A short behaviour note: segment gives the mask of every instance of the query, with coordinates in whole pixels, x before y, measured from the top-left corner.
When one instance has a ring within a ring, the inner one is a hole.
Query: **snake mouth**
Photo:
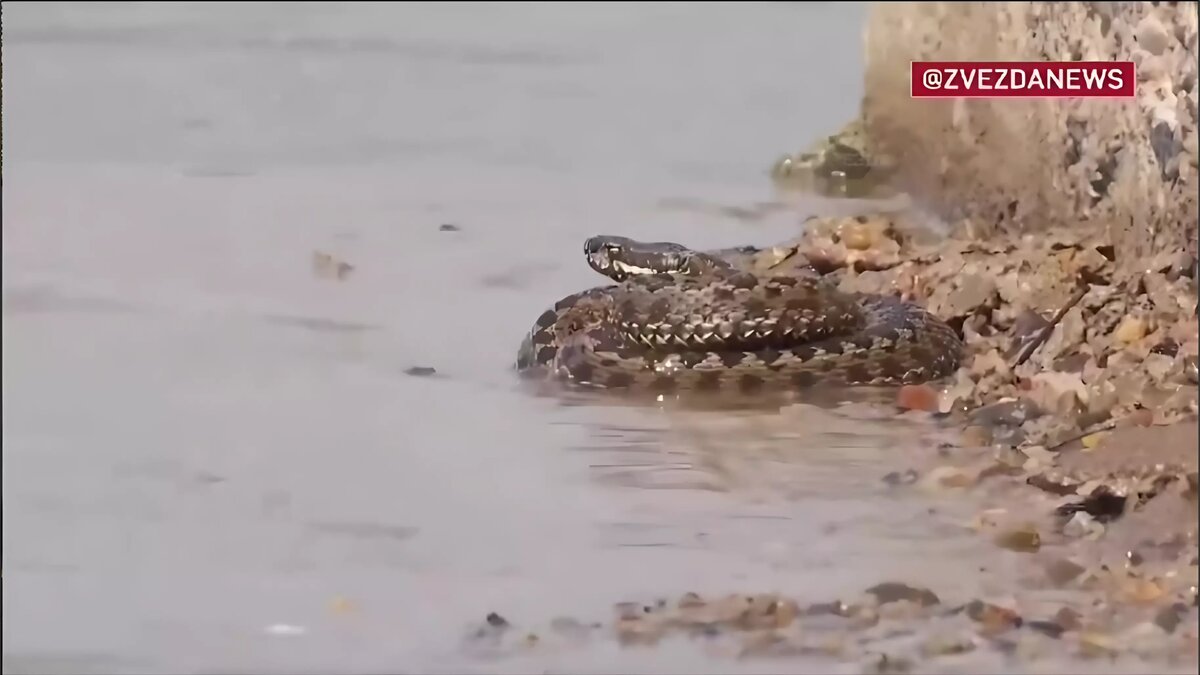
[[[640,275],[649,275],[658,273],[658,270],[634,265],[620,261],[613,261],[611,264],[614,272],[618,274],[623,278]]]
[[[612,255],[616,250],[616,245],[605,241],[606,237],[593,237],[586,240],[584,244],[585,257],[590,267],[594,270],[618,281],[622,280],[613,273],[617,271]]]
[[[589,265],[594,270],[619,282],[634,276],[640,276],[682,272],[686,269],[690,251],[682,245],[670,242],[640,242],[620,236],[596,236],[587,239],[584,244],[584,252]]]

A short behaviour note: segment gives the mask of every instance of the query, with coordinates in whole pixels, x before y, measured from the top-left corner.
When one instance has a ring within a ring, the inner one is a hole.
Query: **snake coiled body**
[[[953,329],[918,306],[893,297],[842,293],[819,277],[757,273],[739,267],[730,252],[697,252],[675,243],[644,243],[618,237],[593,237],[584,245],[591,267],[619,283],[567,296],[541,315],[523,343],[516,361],[519,372],[540,373],[576,384],[611,389],[637,388],[655,391],[797,389],[820,385],[886,385],[925,382],[947,376],[959,366],[963,344]]]

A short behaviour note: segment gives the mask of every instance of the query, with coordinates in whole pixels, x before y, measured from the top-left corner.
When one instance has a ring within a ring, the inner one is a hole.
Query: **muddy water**
[[[890,494],[879,477],[904,465],[927,432],[902,422],[869,423],[816,407],[721,412],[530,391],[509,370],[523,332],[552,300],[598,282],[579,256],[583,237],[602,232],[712,246],[773,242],[792,235],[803,213],[847,207],[808,199],[775,211],[765,169],[776,156],[835,130],[857,106],[861,7],[850,5],[380,5],[5,5],[3,305],[4,668],[6,672],[604,672],[613,669],[649,672],[829,672],[829,663],[721,663],[685,643],[632,652],[603,639],[568,651],[538,651],[500,661],[464,649],[461,636],[491,610],[528,623],[563,615],[604,619],[615,601],[652,595],[774,590],[823,601],[887,579],[937,585],[940,593],[978,594],[971,570],[1009,564],[963,531],[964,507]],[[355,266],[341,281],[313,272],[318,250]]]

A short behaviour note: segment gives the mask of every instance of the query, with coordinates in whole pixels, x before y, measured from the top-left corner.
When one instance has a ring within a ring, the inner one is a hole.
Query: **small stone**
[[[1167,356],[1164,354],[1149,354],[1142,362],[1142,366],[1153,382],[1165,382],[1175,370],[1175,358]]]
[[[879,612],[873,608],[865,606],[851,608],[849,619],[849,624],[851,629],[858,630],[868,629],[878,624],[880,620]]]
[[[886,484],[893,487],[915,484],[920,475],[914,470],[910,469],[903,472],[890,472],[882,477],[882,481]]]
[[[1041,539],[1039,533],[1033,525],[1027,524],[1021,527],[1001,533],[995,537],[994,542],[999,547],[1017,552],[1028,553],[1036,552],[1040,549]]]
[[[1082,655],[1088,657],[1111,657],[1116,655],[1118,651],[1116,640],[1109,635],[1093,631],[1089,631],[1080,635],[1080,647]]]
[[[796,619],[800,612],[798,605],[793,600],[785,598],[775,601],[773,607],[769,612],[769,616],[773,618],[772,624],[775,628],[780,629],[788,627]]]
[[[1055,639],[1059,639],[1065,631],[1063,627],[1053,621],[1039,620],[1034,620],[1026,623],[1029,628],[1043,634]]]
[[[793,601],[771,595],[753,596],[738,622],[741,627],[753,630],[770,628],[775,629],[784,628],[791,624],[799,613],[799,609]]]
[[[968,604],[965,609],[968,617],[980,624],[981,632],[987,635],[995,635],[1021,626],[1024,620],[1013,610],[976,600]]]
[[[897,406],[906,410],[916,410],[928,412],[937,412],[939,395],[933,388],[926,385],[906,385],[901,387],[897,395]]]
[[[405,374],[416,377],[428,377],[436,374],[437,372],[435,368],[422,366],[415,366],[404,370]]]
[[[1126,316],[1122,321],[1113,334],[1114,338],[1119,342],[1128,345],[1136,342],[1142,339],[1147,333],[1147,326],[1145,321],[1139,317],[1131,316]]]
[[[846,226],[841,228],[840,237],[841,243],[851,250],[868,250],[875,244],[875,237],[869,228],[862,226],[857,223],[848,223]]]
[[[1062,607],[1056,613],[1053,620],[1066,631],[1073,631],[1078,630],[1082,626],[1080,614],[1074,610],[1068,607]]]
[[[508,627],[510,624],[506,619],[497,613],[491,612],[485,618],[486,623],[490,626],[498,628]]]
[[[441,224],[438,229],[443,232],[457,232],[461,230],[459,226],[452,224]]]
[[[341,281],[345,280],[355,268],[350,264],[336,258],[332,255],[321,251],[314,251],[312,255],[312,268],[315,275],[322,278],[335,278]]]
[[[663,636],[665,632],[665,624],[660,621],[645,620],[641,617],[621,617],[612,625],[621,644],[628,644],[649,645],[656,644]]]
[[[1188,611],[1188,607],[1183,603],[1173,603],[1173,604],[1160,610],[1155,616],[1154,623],[1167,633],[1173,633]]]
[[[1148,579],[1131,578],[1124,580],[1120,587],[1122,597],[1127,601],[1138,604],[1153,604],[1165,595],[1165,591],[1161,585],[1154,580]]]
[[[910,601],[922,606],[930,606],[939,604],[940,600],[936,594],[927,589],[896,582],[885,582],[869,588],[866,592],[874,597],[879,605],[902,600]]]
[[[1079,374],[1053,371],[1037,372],[1030,380],[1030,388],[1028,396],[1041,410],[1053,412],[1066,419],[1074,418],[1081,405],[1088,400],[1088,391]]]
[[[994,300],[998,299],[996,282],[992,277],[979,274],[969,274],[957,280],[955,287],[947,296],[943,310],[950,316],[964,316],[975,313],[981,308],[992,306]]]
[[[1151,54],[1157,56],[1163,54],[1169,44],[1171,37],[1160,21],[1152,14],[1147,14],[1138,24],[1135,30],[1135,36],[1139,46]]]
[[[1074,562],[1064,558],[1057,558],[1046,564],[1045,571],[1048,578],[1055,586],[1063,586],[1072,581],[1085,571],[1084,567]]]
[[[1154,415],[1152,410],[1144,408],[1133,411],[1124,419],[1127,424],[1146,427],[1152,425],[1154,420]]]
[[[1083,511],[1076,511],[1063,527],[1063,534],[1069,537],[1076,538],[1095,537],[1104,532],[1104,526],[1096,521],[1091,515]]]
[[[889,621],[895,621],[910,622],[918,617],[922,612],[923,606],[917,602],[906,599],[900,599],[880,605],[879,612],[881,619]]]
[[[733,594],[710,602],[692,601],[686,604],[681,602],[675,618],[687,625],[699,626],[733,626],[760,620],[770,606],[761,599],[751,596]]]

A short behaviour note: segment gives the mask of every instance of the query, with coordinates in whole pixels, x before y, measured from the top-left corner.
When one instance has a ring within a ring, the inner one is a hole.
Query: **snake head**
[[[624,237],[603,235],[589,238],[585,241],[584,250],[588,263],[594,270],[619,282],[634,276],[684,272],[693,253],[690,249],[682,245],[669,242],[641,242]]]

